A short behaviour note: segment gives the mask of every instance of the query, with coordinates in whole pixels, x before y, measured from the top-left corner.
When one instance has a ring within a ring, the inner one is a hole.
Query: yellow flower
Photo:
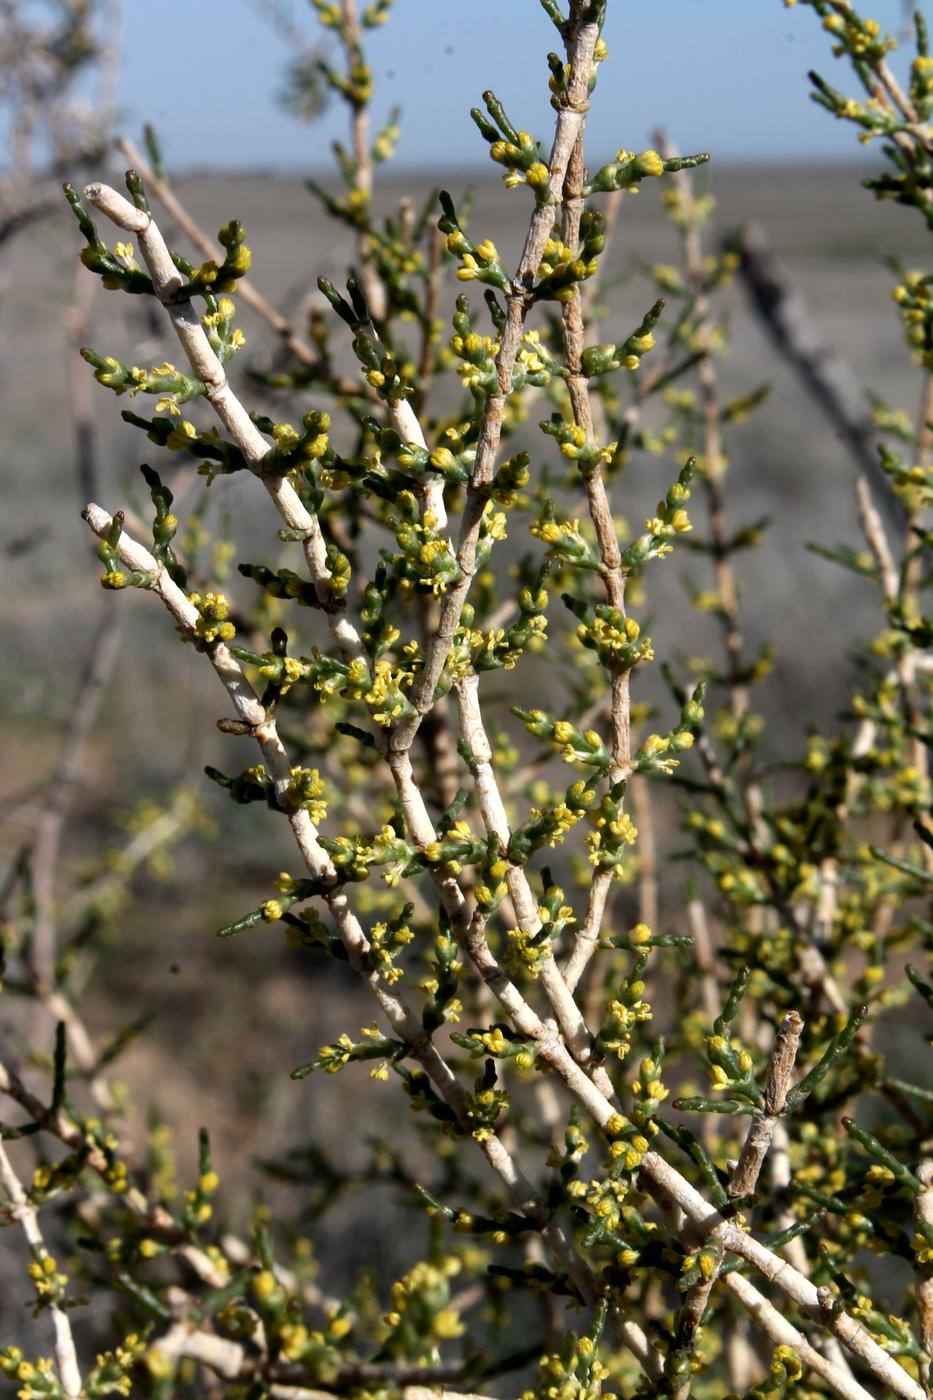
[[[444,1340],[456,1338],[464,1334],[465,1328],[456,1310],[452,1308],[446,1308],[440,1310],[435,1316],[432,1323],[432,1332],[438,1338]]]
[[[648,149],[640,154],[637,159],[640,173],[649,177],[657,177],[664,173],[664,163],[658,152],[652,149]]]

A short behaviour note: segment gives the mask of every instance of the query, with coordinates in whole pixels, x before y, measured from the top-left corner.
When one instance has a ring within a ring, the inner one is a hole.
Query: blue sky
[[[606,36],[610,49],[591,113],[588,142],[592,160],[623,146],[642,148],[659,120],[682,150],[707,150],[720,160],[843,159],[858,152],[852,130],[809,102],[806,71],[814,66],[841,86],[852,82],[834,60],[816,14],[806,6],[786,9],[781,0],[610,0]],[[263,0],[127,0],[120,128],[135,137],[145,119],[154,121],[174,171],[196,166],[324,171],[330,167],[330,141],[345,137],[346,115],[336,107],[311,128],[290,119],[276,102],[290,50],[258,12]],[[557,37],[536,0],[397,0],[388,24],[368,37],[376,85],[376,118],[398,103],[404,109],[398,163],[402,168],[467,168],[483,162],[485,147],[467,115],[485,87],[493,87],[517,124],[545,137],[551,130],[544,56]],[[312,43],[320,37],[312,7],[306,0],[277,0]],[[869,12],[896,32],[904,10],[900,0],[872,0]]]

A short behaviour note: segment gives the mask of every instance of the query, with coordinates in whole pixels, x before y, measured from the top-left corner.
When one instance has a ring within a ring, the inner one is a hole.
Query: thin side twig
[[[495,836],[503,853],[508,850],[511,834],[505,807],[493,769],[491,747],[483,723],[478,694],[478,676],[467,676],[456,688],[461,737],[471,753],[477,793],[486,833]],[[607,1098],[615,1100],[615,1091],[606,1069],[593,1055],[590,1036],[584,1018],[551,952],[548,948],[538,967],[538,979],[552,1008],[558,1025],[576,1061],[592,1075],[594,1081]],[[543,924],[524,867],[508,862],[505,878],[520,928],[527,935],[536,936]]]
[[[863,391],[850,366],[821,339],[812,314],[802,296],[778,262],[765,233],[758,225],[750,224],[725,241],[730,247],[738,240],[740,272],[752,305],[777,350],[792,368],[850,454],[859,471],[873,480],[883,480],[875,444],[876,430],[870,415],[865,411]],[[894,519],[904,516],[896,499],[886,492],[885,505]]]
[[[872,1394],[853,1378],[850,1372],[823,1355],[815,1348],[804,1333],[790,1322],[754,1285],[739,1272],[732,1272],[725,1276],[723,1284],[742,1305],[765,1334],[774,1344],[792,1347],[805,1367],[821,1377],[842,1400],[874,1400]]]
[[[728,1194],[735,1199],[747,1197],[754,1192],[758,1177],[771,1143],[776,1125],[784,1111],[804,1024],[800,1015],[792,1010],[785,1017],[775,1037],[770,1058],[765,1090],[765,1101],[763,1114],[752,1119],[741,1153],[728,1185]]]
[[[735,1199],[744,1198],[753,1192],[780,1116],[784,1109],[804,1023],[797,1011],[791,1011],[784,1019],[776,1035],[769,1062],[763,1114],[752,1119],[741,1154],[728,1183],[728,1194]],[[720,1275],[721,1264],[690,1288],[679,1314],[675,1328],[676,1350],[672,1353],[681,1363],[688,1358],[695,1348],[700,1326],[714,1287]],[[685,1377],[672,1391],[672,1400],[687,1400],[691,1389],[689,1368]],[[721,1238],[721,1227],[716,1228],[710,1238],[717,1241]]]
[[[39,1263],[49,1257],[38,1221],[38,1211],[28,1197],[10,1161],[4,1146],[0,1142],[0,1185],[9,1199],[11,1215],[20,1223],[31,1250]],[[82,1394],[82,1381],[74,1338],[67,1312],[55,1303],[50,1303],[48,1310],[52,1319],[55,1338],[55,1354],[61,1385],[68,1400],[76,1400]]]
[[[116,145],[131,167],[138,171],[147,187],[189,240],[207,260],[222,261],[222,252],[197,223],[170,185],[155,172],[136,145],[129,138],[119,137]],[[301,363],[312,368],[317,364],[318,358],[313,349],[296,331],[289,321],[276,310],[261,294],[249,278],[244,277],[237,282],[237,293],[250,308],[265,321]]]
[[[933,1275],[927,1266],[917,1272],[916,1295],[920,1329],[920,1340],[926,1356],[924,1384],[929,1385],[931,1368],[933,1364]],[[933,1159],[927,1158],[918,1167],[917,1176],[922,1188],[915,1198],[914,1211],[916,1223],[929,1229],[933,1228]]]

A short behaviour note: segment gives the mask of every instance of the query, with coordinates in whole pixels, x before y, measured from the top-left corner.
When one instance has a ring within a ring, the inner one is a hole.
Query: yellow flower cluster
[[[565,836],[580,819],[583,814],[582,809],[572,809],[566,803],[562,802],[548,809],[546,814],[548,822],[549,835],[546,844],[551,847],[562,844]],[[531,814],[533,818],[538,819],[545,815],[540,809],[533,808]]]
[[[625,992],[629,999],[627,1002],[615,997],[607,1002],[605,1008],[607,1020],[599,1035],[600,1044],[623,1060],[631,1048],[631,1032],[637,1025],[652,1020],[653,1013],[650,1003],[644,1000],[645,983],[640,979],[635,979],[627,984]]]
[[[392,159],[397,144],[401,135],[401,129],[397,122],[391,122],[380,130],[373,144],[372,151],[373,159],[378,162],[386,162]]]
[[[181,423],[176,423],[171,432],[165,440],[165,446],[172,452],[186,452],[198,435],[198,428],[187,419],[182,419]]]
[[[540,331],[535,329],[528,332],[523,336],[517,356],[517,365],[528,375],[540,375],[549,370],[546,360],[543,356],[543,347],[541,341]]]
[[[733,1038],[731,1043],[721,1035],[707,1037],[706,1044],[707,1054],[714,1062],[710,1065],[711,1085],[712,1092],[721,1092],[743,1081],[735,1078],[723,1064],[715,1061],[729,1053],[736,1058],[738,1069],[743,1079],[751,1073],[753,1066],[753,1061],[751,1056],[738,1039]]]
[[[509,960],[513,965],[522,967],[534,978],[538,977],[541,967],[551,954],[550,944],[547,940],[535,943],[533,934],[516,927],[506,931],[509,948]]]
[[[640,662],[653,660],[654,653],[650,637],[641,638],[641,629],[637,621],[629,616],[615,620],[597,615],[591,622],[579,624],[576,635],[582,642],[591,642],[602,657],[624,658],[630,667]]]
[[[591,820],[596,829],[588,834],[586,840],[589,851],[588,862],[596,867],[606,867],[608,856],[617,875],[622,875],[622,869],[619,863],[623,847],[630,847],[636,842],[638,833],[637,828],[627,813],[620,812],[611,819],[601,812],[592,816]]]
[[[473,330],[464,335],[456,334],[450,339],[450,348],[460,361],[457,367],[457,372],[462,379],[465,389],[482,388],[494,371],[494,362],[499,350],[499,342],[488,336],[481,335]],[[452,453],[450,458],[443,456],[436,461],[432,458],[434,464],[443,468],[453,464]]]
[[[49,1396],[63,1393],[59,1384],[52,1358],[38,1358],[34,1364],[26,1360],[19,1348],[14,1346],[0,1350],[0,1368],[11,1379],[19,1380],[22,1384],[17,1394],[19,1400],[48,1400]]]
[[[394,959],[402,949],[413,940],[414,934],[408,923],[392,924],[377,921],[370,930],[370,957],[381,978],[387,985],[392,986],[403,976],[403,970],[394,965]]]
[[[560,522],[553,521],[538,523],[530,527],[530,533],[550,545],[556,545],[568,540],[575,542],[580,535],[580,528],[577,520],[569,520]]]
[[[373,719],[387,729],[410,707],[403,691],[410,685],[414,673],[403,668],[394,668],[388,660],[380,660],[375,663],[375,673],[370,686],[362,698],[371,709]]]
[[[436,1263],[421,1261],[414,1266],[410,1272],[391,1286],[391,1310],[384,1318],[385,1324],[394,1330],[402,1326],[407,1315],[426,1311],[430,1316],[430,1334],[437,1340],[454,1339],[462,1335],[465,1330],[456,1310],[449,1306],[450,1295],[449,1280],[459,1272],[462,1266],[460,1260],[452,1256],[445,1256]]]
[[[833,49],[837,55],[845,51],[858,59],[868,58],[876,60],[897,47],[897,40],[892,35],[882,35],[880,23],[872,18],[862,20],[854,15],[848,18],[838,13],[830,13],[823,18],[823,27],[826,31],[839,37],[843,42]]]
[[[656,1135],[659,1130],[658,1126],[653,1120],[654,1114],[661,1103],[669,1097],[669,1091],[660,1078],[660,1069],[654,1058],[646,1057],[641,1061],[638,1078],[632,1081],[632,1093],[638,1097],[638,1102],[631,1110],[632,1121],[650,1136]],[[644,929],[650,938],[650,930],[639,924],[638,929]]]
[[[289,771],[290,780],[285,793],[286,799],[291,807],[307,810],[312,822],[317,826],[323,821],[327,813],[327,804],[323,797],[325,785],[317,769],[306,769],[299,765],[293,765]]]
[[[93,1374],[87,1378],[87,1389],[89,1393],[105,1394],[109,1392],[127,1396],[131,1395],[133,1386],[132,1370],[140,1356],[146,1351],[145,1341],[136,1333],[130,1333],[125,1337],[123,1345],[97,1355]]]
[[[694,743],[694,737],[691,731],[680,731],[664,736],[652,734],[647,737],[640,747],[639,754],[650,760],[650,765],[653,770],[669,775],[678,765],[679,761],[672,753],[691,749]]]
[[[197,634],[205,643],[210,644],[217,641],[228,642],[235,636],[235,625],[228,619],[229,605],[224,594],[211,592],[203,593],[193,592],[188,595],[188,600],[195,608],[199,616],[195,628]]]
[[[53,1301],[60,1298],[68,1282],[68,1275],[59,1271],[56,1262],[52,1256],[46,1253],[39,1259],[35,1259],[28,1265],[28,1273],[33,1283],[37,1298],[43,1302]]]
[[[918,271],[912,271],[893,289],[892,296],[901,309],[901,315],[908,341],[914,349],[918,358],[927,370],[933,368],[933,348],[930,343],[933,338],[933,292],[926,277]]]
[[[536,1390],[523,1392],[519,1400],[617,1400],[616,1395],[604,1389],[602,1383],[610,1374],[609,1369],[596,1358],[594,1342],[588,1337],[577,1339],[575,1348],[569,1356],[565,1352],[549,1354],[542,1357],[539,1363],[543,1383]],[[583,1368],[588,1378],[584,1380],[578,1373]]]
[[[345,1031],[340,1035],[335,1043],[322,1046],[318,1053],[318,1059],[320,1066],[326,1073],[333,1074],[343,1069],[350,1061],[354,1047],[353,1041]]]

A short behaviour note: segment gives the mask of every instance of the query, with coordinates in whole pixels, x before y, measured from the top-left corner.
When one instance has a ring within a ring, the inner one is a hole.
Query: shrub
[[[560,51],[547,56],[555,128],[548,148],[490,91],[472,115],[490,156],[532,211],[516,269],[450,194],[379,223],[371,211],[372,168],[390,155],[397,124],[371,136],[364,35],[390,8],[313,0],[345,55],[342,69],[314,56],[303,83],[346,102],[353,141],[338,153],[343,190],[316,194],[356,239],[356,270],[343,288],[323,280],[307,333],[264,308],[283,341],[283,364],[236,389],[227,372],[241,345],[236,296],[258,305],[243,226],[231,221],[199,264],[166,246],[148,199],[175,200],[159,169],[127,174],[128,199],[100,183],[67,195],[85,240],[81,260],[110,288],[160,303],[182,356],[147,369],[86,349],[96,380],[135,405],[122,416],[164,453],[144,474],[154,508],[151,542],[120,513],[88,505],[107,589],[149,591],[228,692],[224,734],[257,746],[246,768],[207,772],[238,803],[259,803],[292,829],[295,862],[223,936],[281,925],[296,948],[342,963],[371,993],[373,1024],[344,1032],[292,1075],[366,1074],[400,1092],[418,1118],[373,1160],[428,1220],[404,1277],[368,1273],[343,1297],[314,1279],[302,1227],[258,1211],[249,1243],[223,1229],[208,1139],[191,1189],[172,1190],[163,1129],[134,1153],[116,1100],[71,1001],[69,943],[38,976],[26,863],[13,873],[9,987],[36,998],[59,1025],[41,1094],[3,1067],[0,1080],[39,1156],[30,1181],[18,1149],[0,1150],[7,1213],[27,1234],[35,1307],[52,1325],[54,1360],[0,1350],[0,1366],[27,1398],[106,1394],[382,1397],[471,1390],[544,1396],[929,1395],[933,1345],[933,1160],[924,1074],[897,1077],[876,1034],[911,997],[933,1009],[933,989],[902,957],[930,951],[930,620],[923,615],[933,402],[933,278],[898,269],[894,297],[924,383],[917,421],[876,399],[877,448],[901,521],[895,542],[863,480],[858,485],[865,550],[820,546],[875,586],[883,618],[841,725],[774,763],[763,758],[753,696],[771,661],[743,641],[736,558],[761,532],[725,519],[726,435],[763,395],[722,401],[715,362],[724,340],[715,298],[740,258],[703,242],[712,204],[690,174],[707,156],[624,150],[595,172],[584,165],[583,126],[603,61],[605,0],[543,0]],[[885,166],[867,186],[933,222],[933,65],[920,15],[908,88],[899,86],[886,57],[894,42],[843,0],[809,0],[863,96],[851,98],[814,75],[816,101],[881,145]],[[278,541],[244,563],[235,599],[180,549],[165,468],[173,453],[195,461],[206,481],[251,472],[282,518]],[[621,198],[655,182],[681,235],[682,265],[650,268],[658,297],[632,309],[621,340],[597,343],[600,276]],[[659,560],[686,544],[708,572],[692,601],[720,624],[719,656],[665,669],[670,698],[656,714],[631,697],[632,680],[654,660],[644,601]],[[657,880],[676,877],[652,852],[650,784],[675,786],[683,802],[678,852],[693,862],[681,933],[657,926]],[[113,1346],[94,1360],[77,1354],[85,1291],[108,1302]],[[626,468],[646,452],[666,462],[663,491],[628,487]],[[613,891],[635,881],[643,918],[622,923]],[[279,393],[294,421],[248,411],[259,391]],[[609,492],[646,522],[632,534],[614,514]],[[119,242],[106,244],[91,209],[117,226]],[[463,287],[449,307],[449,270]]]
[[[119,5],[90,0],[9,0],[4,6],[0,51],[3,69],[0,100],[9,147],[0,179],[0,244],[49,215],[60,206],[56,180],[99,163],[107,148],[106,132],[113,114]]]

